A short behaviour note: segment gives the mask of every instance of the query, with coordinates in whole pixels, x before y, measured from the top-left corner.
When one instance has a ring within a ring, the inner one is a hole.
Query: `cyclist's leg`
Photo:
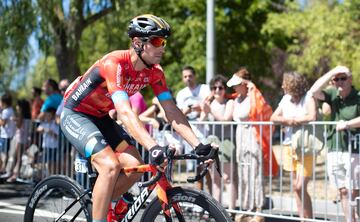
[[[93,219],[96,220],[105,219],[108,211],[108,208],[118,176],[120,172],[120,165],[118,160],[111,147],[107,145],[107,147],[91,156],[93,166],[97,169],[98,175],[95,185],[93,189]]]
[[[97,125],[101,131],[104,135],[107,141],[110,145],[115,151],[120,165],[120,169],[124,167],[134,167],[140,165],[144,163],[138,151],[134,146],[135,142],[124,130],[121,126],[117,124],[114,120],[109,117],[103,118],[101,123]],[[114,201],[121,195],[127,191],[135,182],[139,180],[142,174],[138,173],[135,173],[127,175],[121,173],[117,179],[116,185],[112,197]]]
[[[124,193],[136,182],[141,178],[142,174],[143,173],[137,173],[125,174],[121,173],[119,176],[114,189],[113,196],[113,200],[119,199],[117,198]],[[128,147],[125,151],[121,152],[117,152],[118,159],[120,163],[121,168],[126,167],[133,167],[144,164],[144,163],[138,151],[135,147],[131,146],[128,146]]]
[[[120,170],[120,164],[113,150],[107,141],[104,134],[98,126],[98,123],[104,122],[105,123],[104,118],[99,118],[91,117],[81,113],[75,112],[65,107],[61,117],[61,127],[63,132],[66,137],[76,148],[81,154],[87,158],[91,158],[91,162],[95,167],[99,174],[93,190],[93,220],[103,220],[105,219],[115,183],[118,177]]]
[[[123,128],[109,117],[105,117],[100,124],[97,125],[106,138],[106,140],[115,151],[120,165],[120,169],[124,167],[134,167],[139,165],[144,164],[138,151],[134,146],[135,142],[125,131]],[[135,182],[139,180],[142,174],[138,173],[135,173],[127,175],[121,173],[118,178],[116,184],[112,197],[115,201],[122,194],[126,192]]]

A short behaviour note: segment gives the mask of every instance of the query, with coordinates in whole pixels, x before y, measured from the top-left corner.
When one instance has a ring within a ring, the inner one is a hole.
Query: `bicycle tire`
[[[232,221],[229,215],[223,207],[211,196],[207,193],[197,190],[186,189],[180,187],[176,187],[167,191],[168,199],[173,203],[178,203],[181,209],[186,222],[195,221],[210,221],[223,222]],[[162,213],[162,209],[158,198],[156,197],[150,202],[148,206],[145,210],[142,216],[141,221],[147,222],[152,221],[156,222],[163,221],[164,217]],[[172,209],[171,216],[174,221],[184,221],[178,218]]]
[[[24,222],[51,221],[55,221],[70,204],[75,203],[61,218],[59,221],[64,222],[68,221],[78,213],[74,221],[83,221],[92,222],[91,212],[92,208],[92,203],[89,195],[85,195],[77,201],[76,199],[85,193],[83,188],[75,181],[67,176],[59,175],[55,175],[47,178],[38,183],[34,189],[27,202],[24,217]]]

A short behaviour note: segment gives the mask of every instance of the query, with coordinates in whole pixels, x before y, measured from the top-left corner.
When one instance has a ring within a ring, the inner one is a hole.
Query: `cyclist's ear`
[[[132,40],[132,42],[134,46],[139,48],[139,46],[140,48],[142,44],[142,40],[140,38],[136,37],[135,36]]]

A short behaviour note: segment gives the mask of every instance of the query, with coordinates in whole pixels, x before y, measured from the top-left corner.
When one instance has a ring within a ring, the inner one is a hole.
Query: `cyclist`
[[[161,18],[150,14],[144,14],[134,18],[129,22],[128,34],[131,39],[130,49],[110,52],[92,65],[84,74],[76,79],[69,87],[64,96],[65,105],[61,117],[61,128],[67,138],[83,156],[90,159],[99,174],[93,190],[93,222],[105,222],[110,201],[115,199],[125,192],[140,178],[139,174],[130,175],[120,174],[120,168],[143,164],[140,154],[134,147],[133,138],[145,147],[150,153],[150,160],[152,164],[156,164],[158,168],[163,170],[166,151],[164,147],[159,146],[146,130],[136,114],[132,111],[129,101],[129,97],[146,86],[150,85],[165,111],[167,118],[177,132],[195,148],[195,152],[200,155],[207,155],[213,145],[203,145],[196,137],[182,112],[177,108],[167,87],[163,71],[159,63],[165,51],[166,42],[171,33],[169,24]],[[127,131],[126,133],[108,114],[114,107],[117,113],[117,117],[124,125]]]

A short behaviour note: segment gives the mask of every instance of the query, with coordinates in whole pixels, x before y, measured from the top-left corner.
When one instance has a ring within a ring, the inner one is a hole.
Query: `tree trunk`
[[[79,48],[78,47],[70,48],[64,47],[66,46],[57,45],[56,47],[55,54],[57,67],[59,74],[60,79],[68,78],[71,81],[77,77],[77,76],[81,75],[79,66],[77,61]]]
[[[69,30],[62,28],[57,32],[57,41],[55,45],[55,54],[57,67],[59,74],[60,79],[68,78],[71,81],[81,74],[77,59],[78,59],[79,48],[79,44],[81,37],[81,35],[83,28],[78,25],[77,28],[72,28]]]

